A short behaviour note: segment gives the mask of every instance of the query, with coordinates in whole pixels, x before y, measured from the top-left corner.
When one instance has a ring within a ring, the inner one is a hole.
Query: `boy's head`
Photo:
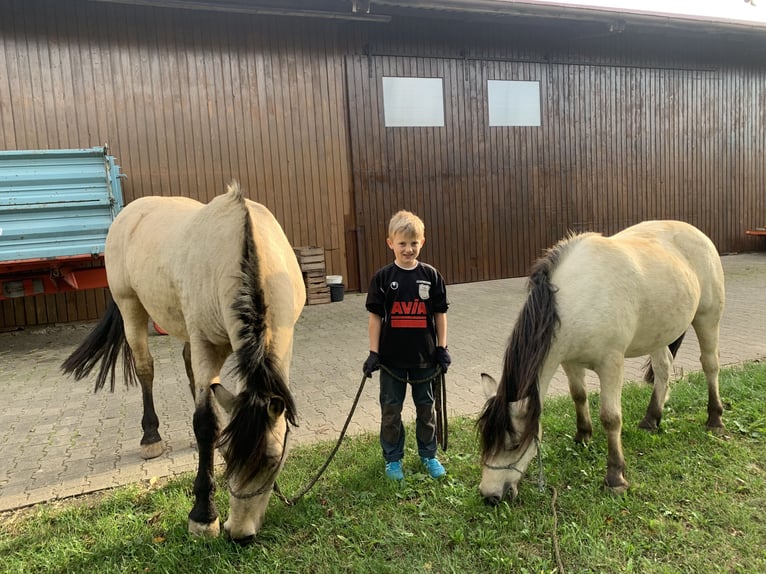
[[[387,243],[394,254],[396,263],[402,268],[410,268],[415,266],[421,249],[425,242],[424,223],[418,216],[406,210],[402,210],[393,215],[389,223]]]
[[[392,239],[396,234],[400,233],[409,238],[414,238],[424,240],[424,223],[418,216],[411,212],[404,210],[400,210],[391,217],[388,228],[388,238]]]

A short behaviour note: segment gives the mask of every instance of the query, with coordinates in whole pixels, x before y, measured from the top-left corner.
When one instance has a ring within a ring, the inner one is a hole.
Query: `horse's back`
[[[119,213],[110,227],[105,246],[105,256],[107,267],[111,266],[116,269],[117,264],[122,263],[130,257],[132,252],[142,253],[146,256],[154,253],[145,251],[148,248],[154,248],[165,243],[174,234],[174,230],[184,225],[203,205],[198,201],[184,197],[170,197],[148,196],[136,199],[125,206]]]
[[[224,345],[234,340],[239,327],[232,305],[242,286],[242,264],[246,214],[249,214],[263,290],[274,322],[291,330],[303,307],[305,296],[301,272],[291,246],[279,223],[266,207],[242,197],[238,186],[231,186],[228,192],[217,196],[206,205],[186,197],[165,197],[153,196],[137,199],[126,206],[115,220],[108,235],[105,256],[109,285],[118,305],[137,300],[154,320],[165,330],[180,339],[189,341],[190,332],[204,332],[215,345]]]
[[[552,274],[551,282],[557,287],[556,299],[561,325],[559,330],[560,350],[564,361],[568,355],[587,354],[595,364],[601,354],[609,350],[628,356],[644,355],[670,343],[684,333],[699,313],[709,315],[716,324],[723,309],[723,272],[718,254],[713,244],[701,231],[686,223],[675,221],[647,221],[628,228],[608,238],[595,233],[572,237],[565,243],[560,262]]]
[[[652,252],[643,250],[645,244],[657,242],[668,255],[674,255],[686,266],[685,270],[674,259],[669,259],[670,263],[675,266],[676,273],[686,272],[694,276],[699,286],[699,306],[702,310],[721,313],[723,309],[724,297],[724,273],[719,254],[712,240],[696,227],[685,222],[672,220],[644,221],[612,236],[616,241],[624,238],[643,242],[636,245],[636,250],[653,257]]]
[[[148,196],[133,200],[119,213],[110,227],[105,244],[105,264],[110,292],[125,314],[128,302],[138,300],[153,318],[164,321],[168,327],[170,322],[161,309],[180,311],[180,303],[173,288],[173,281],[170,275],[175,264],[173,246],[181,232],[192,218],[202,207],[201,203],[187,197],[170,197]]]
[[[675,254],[684,260],[699,273],[708,272],[714,273],[717,278],[723,276],[722,268],[717,250],[708,236],[694,226],[683,221],[669,220],[651,220],[634,225],[610,237],[614,241],[624,241],[635,245],[635,249],[641,249],[648,244],[659,244],[666,252]]]

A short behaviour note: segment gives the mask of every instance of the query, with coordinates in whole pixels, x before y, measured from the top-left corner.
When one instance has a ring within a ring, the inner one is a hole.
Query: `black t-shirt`
[[[403,269],[392,263],[378,270],[373,277],[367,294],[366,307],[368,311],[380,316],[382,320],[379,350],[381,364],[396,368],[421,368],[435,366],[436,332],[434,322],[434,313],[446,313],[449,305],[446,294],[446,288],[443,278],[433,266],[420,262],[412,269]]]

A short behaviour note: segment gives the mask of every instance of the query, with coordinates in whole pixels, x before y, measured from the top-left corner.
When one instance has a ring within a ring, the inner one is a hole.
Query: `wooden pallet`
[[[325,269],[325,258],[323,247],[306,246],[301,247],[295,247],[294,251],[302,271],[317,271]]]
[[[324,250],[322,247],[310,246],[293,247],[302,272],[307,295],[307,305],[328,303],[331,301],[330,290],[326,283],[326,271]]]
[[[331,300],[330,290],[326,283],[326,278],[324,270],[320,271],[309,271],[303,273],[304,282],[306,289],[308,305],[316,304],[329,303]]]

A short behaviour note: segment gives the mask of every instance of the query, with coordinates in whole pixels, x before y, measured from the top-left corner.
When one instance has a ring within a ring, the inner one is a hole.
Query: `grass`
[[[186,517],[191,505],[191,476],[122,488],[88,497],[48,504],[0,516],[0,572],[17,573],[111,572],[152,573],[284,572],[288,573],[387,572],[494,572],[557,573],[553,547],[556,540],[566,573],[743,573],[766,572],[766,364],[753,363],[721,373],[722,396],[726,404],[727,435],[717,438],[705,432],[706,395],[704,378],[695,373],[674,385],[659,434],[650,434],[636,429],[651,395],[649,387],[630,384],[625,387],[623,441],[631,488],[625,496],[611,496],[599,489],[605,472],[606,444],[596,417],[593,442],[585,447],[573,444],[574,412],[568,397],[547,401],[544,412],[543,465],[548,487],[541,491],[536,483],[537,465],[533,463],[516,499],[493,508],[484,504],[479,494],[480,467],[473,419],[451,420],[449,451],[440,455],[449,474],[436,482],[421,472],[415,451],[405,457],[406,480],[400,485],[385,479],[376,435],[348,438],[321,480],[297,506],[289,508],[273,497],[256,543],[243,549],[222,538],[197,540],[186,533]],[[331,443],[293,449],[279,482],[287,496],[297,491],[324,461]],[[220,511],[225,515],[228,505],[224,487],[216,494]],[[412,429],[408,429],[408,448],[415,438]],[[597,396],[591,396],[591,406],[597,414]]]

